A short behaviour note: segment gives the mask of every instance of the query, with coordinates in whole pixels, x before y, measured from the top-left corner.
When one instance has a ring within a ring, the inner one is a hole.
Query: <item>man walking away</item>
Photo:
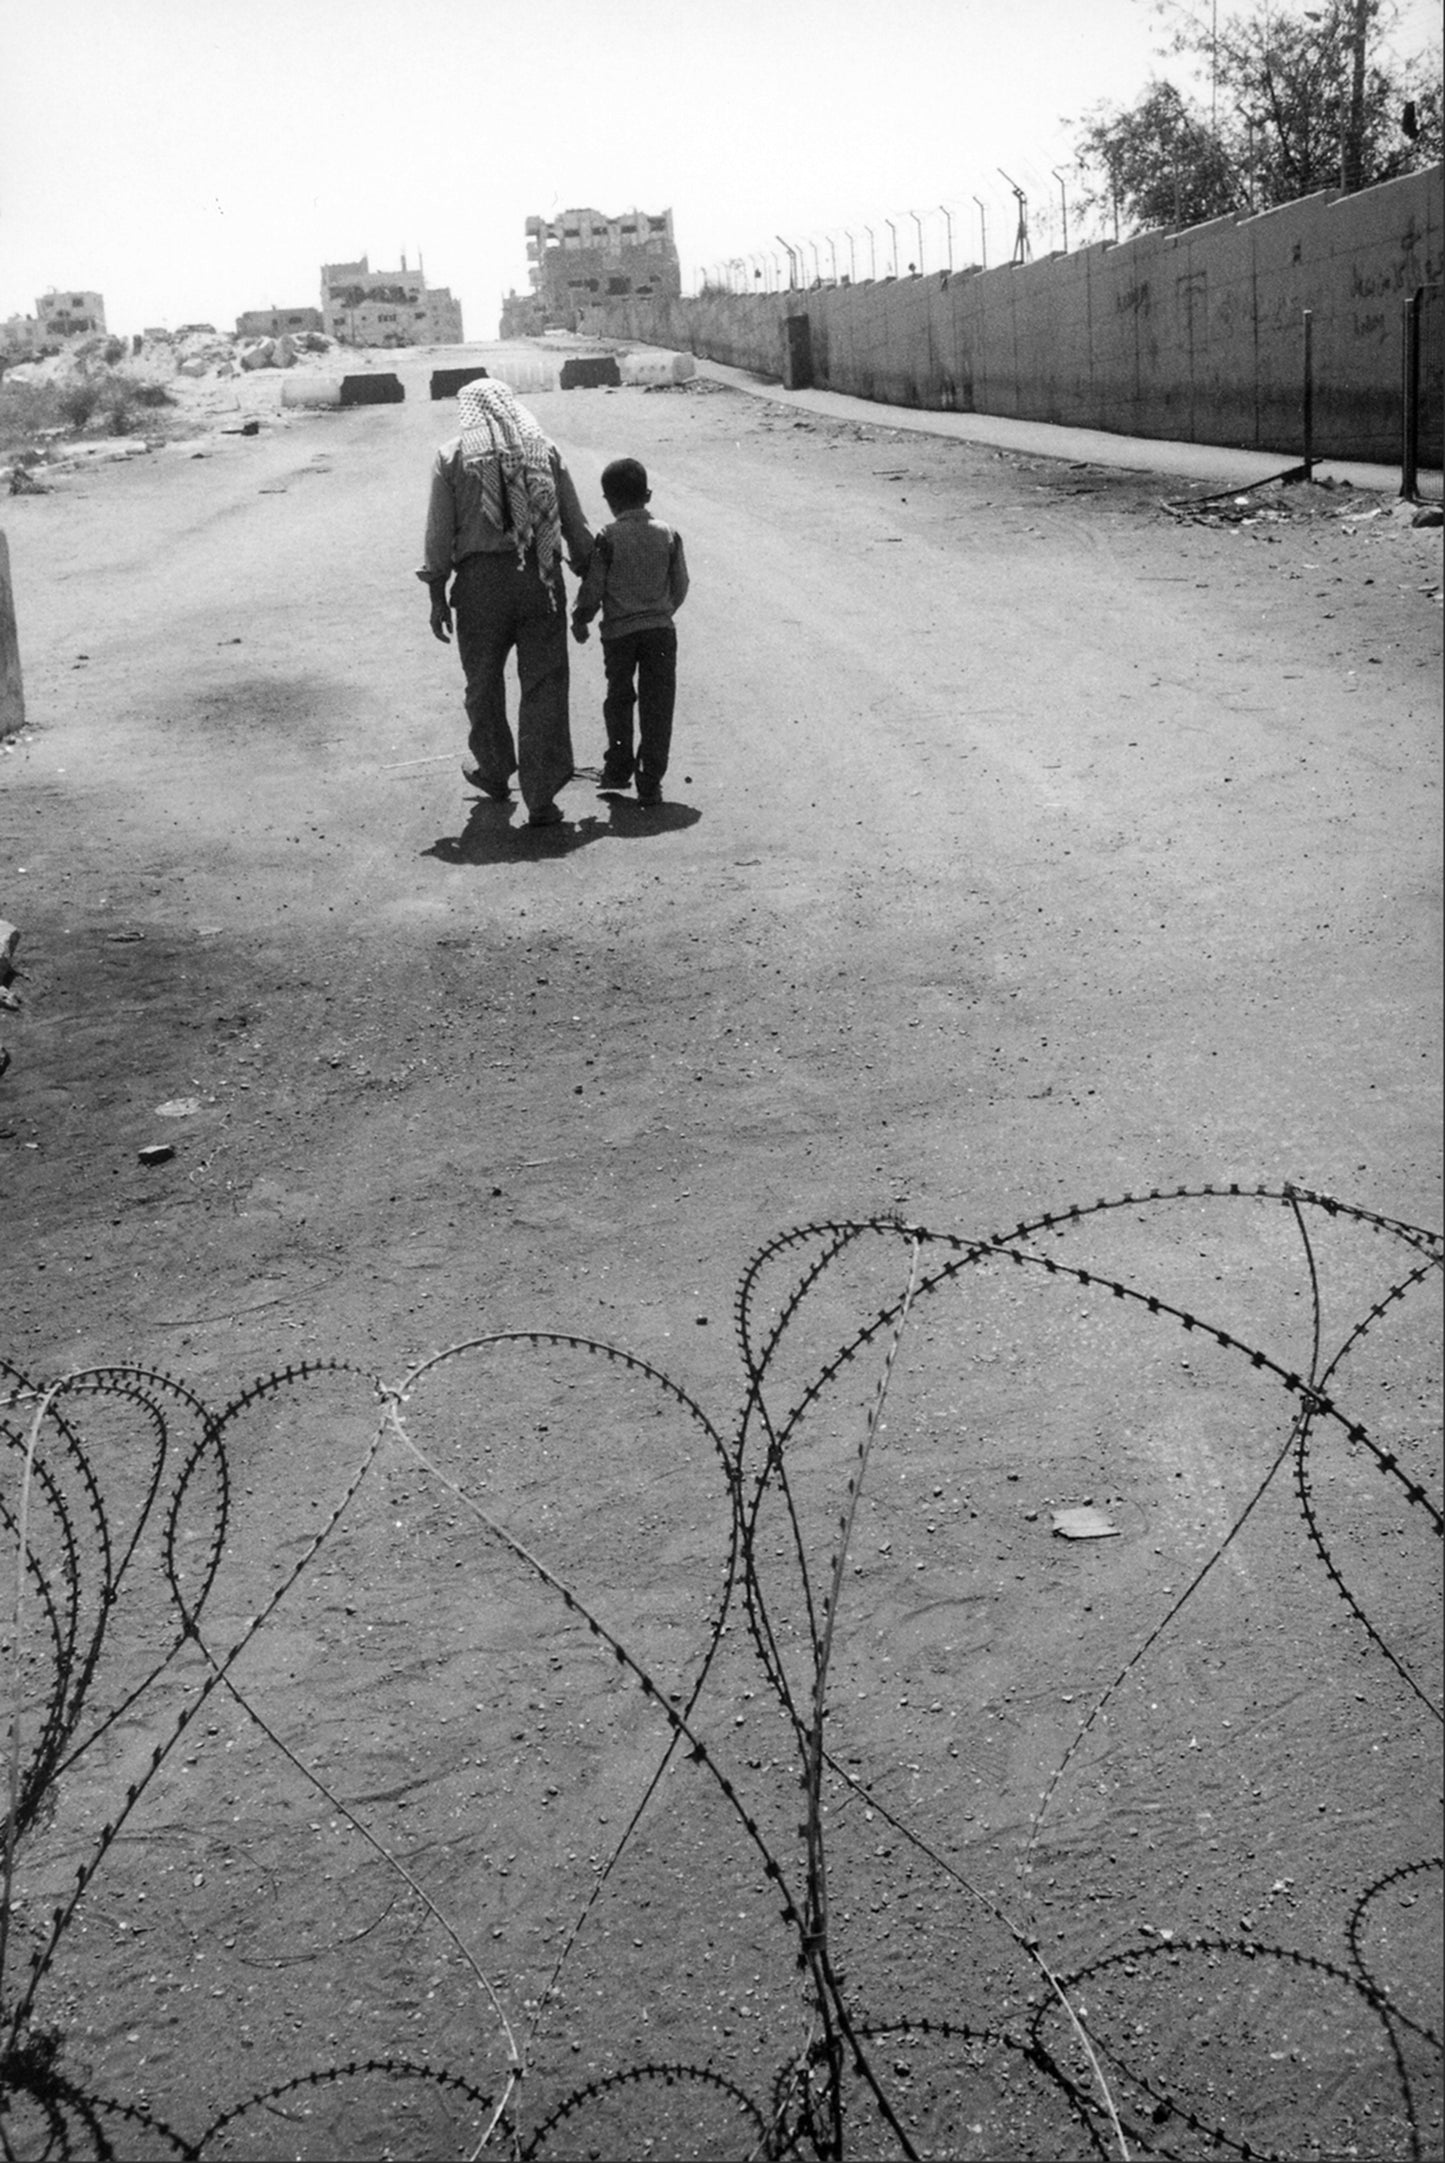
[[[509,802],[514,772],[533,827],[557,824],[563,815],[554,798],[573,773],[562,549],[575,576],[586,572],[593,538],[563,460],[536,420],[505,384],[482,378],[463,387],[457,402],[462,433],[441,447],[432,467],[422,578],[429,588],[431,632],[446,644],[454,628],[464,676],[473,783],[496,802]],[[515,743],[506,712],[505,666],[515,650],[519,687]]]

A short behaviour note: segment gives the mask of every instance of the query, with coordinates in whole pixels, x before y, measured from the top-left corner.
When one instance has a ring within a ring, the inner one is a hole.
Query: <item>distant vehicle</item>
[[[201,334],[218,335],[214,325],[204,322],[182,324],[174,335],[181,336],[193,334]]]

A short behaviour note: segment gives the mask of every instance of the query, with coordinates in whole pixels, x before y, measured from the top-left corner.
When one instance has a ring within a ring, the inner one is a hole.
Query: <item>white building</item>
[[[105,333],[106,327],[103,297],[97,292],[52,289],[37,299],[36,308],[42,338],[48,341],[63,340],[74,337]]]
[[[358,346],[397,346],[463,342],[462,309],[447,288],[428,288],[422,269],[409,270],[403,257],[400,270],[371,270],[366,255],[356,261],[322,265],[321,296],[324,330],[340,342]]]

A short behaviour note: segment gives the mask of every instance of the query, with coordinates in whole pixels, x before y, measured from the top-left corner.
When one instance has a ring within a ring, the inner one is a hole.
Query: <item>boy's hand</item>
[[[452,611],[443,594],[439,593],[432,598],[430,609],[430,626],[433,636],[445,643],[450,642],[453,625]]]
[[[574,617],[571,626],[573,639],[579,644],[588,642],[589,636],[589,631],[586,623]]]

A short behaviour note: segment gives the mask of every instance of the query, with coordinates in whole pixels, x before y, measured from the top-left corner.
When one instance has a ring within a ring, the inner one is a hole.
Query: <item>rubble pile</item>
[[[138,456],[165,447],[182,433],[194,455],[196,434],[256,432],[258,412],[279,421],[283,378],[325,365],[335,350],[335,340],[318,331],[244,338],[199,325],[175,332],[152,331],[129,338],[99,336],[74,341],[61,352],[10,367],[0,379],[0,389],[26,388],[55,394],[26,427],[27,441],[0,443],[0,486],[15,494],[45,494],[48,472],[101,460]],[[251,416],[243,432],[232,426],[239,410]],[[158,416],[162,408],[179,409],[168,422]]]

